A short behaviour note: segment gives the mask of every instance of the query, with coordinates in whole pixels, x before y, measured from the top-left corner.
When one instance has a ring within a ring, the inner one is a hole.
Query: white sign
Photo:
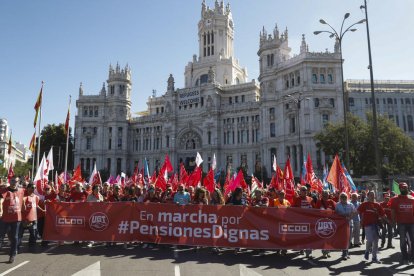
[[[200,91],[198,90],[192,90],[190,91],[180,92],[179,95],[179,105],[186,105],[198,103],[200,102]]]

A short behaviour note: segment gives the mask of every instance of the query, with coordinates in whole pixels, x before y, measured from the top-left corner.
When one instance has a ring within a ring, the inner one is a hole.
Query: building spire
[[[84,91],[83,90],[83,85],[81,81],[80,83],[79,92],[79,96],[82,96]]]
[[[305,39],[305,34],[302,34],[302,40],[300,48],[300,53],[303,54],[301,53],[306,53],[307,51],[307,45]]]

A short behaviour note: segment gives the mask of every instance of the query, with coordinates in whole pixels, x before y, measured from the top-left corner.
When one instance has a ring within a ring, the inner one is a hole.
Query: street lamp
[[[342,91],[343,101],[344,117],[345,139],[345,166],[349,169],[349,142],[347,124],[347,107],[344,86],[343,69],[342,46],[342,40],[345,34],[349,31],[353,32],[357,30],[356,28],[351,28],[356,25],[364,23],[367,20],[363,19],[351,25],[344,30],[343,29],[345,20],[350,16],[350,13],[346,13],[344,16],[339,33],[328,23],[324,19],[320,19],[319,22],[324,25],[328,25],[331,30],[315,31],[313,35],[317,35],[321,33],[328,33],[330,38],[335,37],[338,42],[341,62],[341,77]]]
[[[366,0],[364,0],[364,5],[360,5],[360,9],[365,9],[365,15],[367,34],[368,47],[369,59],[369,65],[368,67],[370,71],[371,96],[372,100],[373,125],[373,138],[375,154],[376,166],[378,177],[381,177],[381,162],[379,149],[378,144],[378,130],[377,123],[376,102],[374,88],[373,70],[371,52],[371,48],[369,30],[367,4]]]
[[[299,164],[299,168],[301,168],[303,161],[302,159],[303,155],[303,149],[301,143],[301,139],[300,120],[300,114],[301,102],[304,100],[309,100],[309,98],[307,97],[302,97],[302,93],[299,92],[299,93],[298,97],[294,97],[290,94],[286,95],[286,98],[291,100],[289,101],[295,103],[297,110],[298,129],[298,133],[299,153],[299,160],[300,160]]]

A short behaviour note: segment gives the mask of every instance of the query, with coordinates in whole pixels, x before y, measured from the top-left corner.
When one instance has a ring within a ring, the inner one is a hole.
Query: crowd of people
[[[364,242],[366,247],[364,257],[367,261],[371,258],[372,262],[380,263],[377,254],[380,241],[380,247],[393,248],[393,238],[400,236],[401,264],[407,264],[414,261],[414,247],[410,247],[414,236],[414,200],[412,193],[407,184],[403,182],[399,184],[401,194],[383,193],[384,202],[376,202],[375,192],[371,190],[348,194],[325,190],[320,193],[310,190],[310,186],[297,186],[293,200],[286,200],[284,190],[276,190],[273,186],[266,189],[258,188],[250,192],[238,187],[228,195],[223,195],[223,190],[217,186],[212,193],[203,187],[186,186],[180,183],[174,190],[171,185],[167,185],[164,191],[152,184],[145,186],[136,185],[124,186],[105,183],[92,186],[78,182],[71,186],[62,183],[57,189],[53,182],[44,185],[42,195],[38,193],[36,188],[31,182],[23,181],[16,177],[0,185],[0,249],[7,235],[10,245],[9,262],[13,263],[22,243],[24,231],[28,230],[29,234],[28,246],[36,246],[43,236],[45,212],[45,202],[49,201],[72,202],[118,202],[127,201],[187,205],[191,204],[216,205],[232,205],[283,208],[303,208],[330,209],[349,221],[350,233],[349,247],[360,247]],[[312,259],[312,250],[304,249],[300,253]],[[349,250],[342,250],[342,259],[349,259]],[[323,258],[330,258],[330,250],[322,250]],[[286,255],[287,250],[277,250],[278,254]],[[143,247],[153,247],[155,244],[144,244]],[[40,245],[47,245],[48,241],[42,240]],[[213,249],[214,253],[219,251],[218,247]],[[89,242],[88,246],[92,247],[94,242]],[[114,243],[107,243],[108,247]]]

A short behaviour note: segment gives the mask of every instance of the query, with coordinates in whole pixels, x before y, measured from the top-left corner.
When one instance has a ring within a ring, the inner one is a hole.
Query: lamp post
[[[301,168],[303,161],[302,159],[303,155],[303,149],[301,143],[301,138],[300,119],[300,114],[301,102],[304,100],[308,100],[310,99],[306,97],[302,97],[302,93],[299,92],[299,93],[298,97],[294,97],[290,94],[286,95],[286,98],[290,99],[290,103],[291,102],[295,103],[297,111],[298,129],[298,133],[299,153],[299,169]]]
[[[328,23],[324,19],[320,19],[319,22],[324,25],[328,25],[331,30],[315,31],[314,34],[317,35],[321,33],[328,33],[330,38],[335,37],[339,45],[339,49],[341,62],[341,79],[342,89],[343,103],[344,117],[345,139],[345,166],[349,169],[349,142],[347,124],[347,107],[344,86],[343,68],[342,45],[342,41],[345,34],[349,31],[353,32],[357,30],[356,28],[351,28],[356,25],[364,23],[366,20],[364,19],[352,24],[344,30],[344,23],[346,19],[350,16],[350,13],[346,13],[344,16],[339,33]]]
[[[378,144],[378,131],[377,120],[376,103],[374,87],[373,70],[372,62],[371,49],[369,30],[368,17],[367,4],[366,0],[364,0],[364,5],[361,5],[360,8],[365,10],[365,15],[367,35],[368,48],[369,60],[369,65],[368,67],[370,71],[370,75],[371,95],[372,103],[373,125],[373,138],[375,154],[376,167],[377,171],[378,177],[381,177],[381,162],[379,149]]]

